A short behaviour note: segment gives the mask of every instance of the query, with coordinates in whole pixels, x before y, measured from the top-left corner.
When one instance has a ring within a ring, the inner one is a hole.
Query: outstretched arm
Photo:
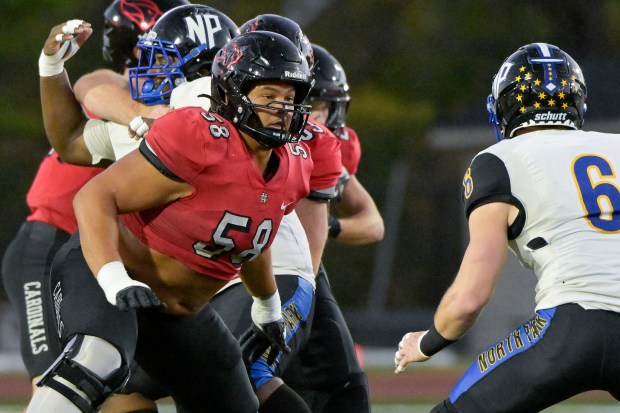
[[[434,324],[428,332],[414,332],[406,334],[400,343],[395,359],[398,374],[408,363],[428,360],[436,352],[462,337],[473,325],[494,291],[506,258],[508,242],[507,237],[507,229],[511,218],[515,215],[513,206],[503,203],[491,203],[476,208],[469,217],[470,242],[463,258],[461,266],[452,284],[444,295],[439,305],[434,318]]]
[[[362,245],[377,242],[383,239],[384,233],[384,224],[380,213],[373,199],[356,177],[355,175],[351,175],[349,180],[344,189],[342,194],[342,198],[336,203],[336,208],[339,214],[338,217],[330,217],[330,236],[340,242],[352,245]]]
[[[91,113],[100,118],[121,124],[128,125],[133,118],[138,116],[156,119],[169,111],[169,107],[165,105],[148,106],[131,98],[127,75],[122,75],[108,69],[100,69],[83,76],[76,81],[74,89],[77,100],[85,106]]]
[[[64,62],[70,58],[92,34],[92,28],[88,22],[73,20],[53,27],[45,43],[39,62],[41,103],[44,126],[50,143],[62,158],[72,163],[91,165],[92,158],[82,138],[84,126],[87,120],[71,88],[68,76],[64,68]],[[68,24],[72,22],[77,22],[72,26]]]

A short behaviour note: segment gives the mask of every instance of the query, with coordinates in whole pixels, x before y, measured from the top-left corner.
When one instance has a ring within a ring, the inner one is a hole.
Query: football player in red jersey
[[[25,199],[31,212],[4,254],[2,265],[2,282],[9,299],[17,312],[20,326],[21,355],[28,373],[33,383],[33,392],[38,378],[60,353],[60,345],[55,338],[53,314],[47,312],[50,307],[47,303],[49,295],[43,291],[44,279],[49,273],[52,259],[59,248],[77,228],[72,202],[77,191],[89,180],[100,172],[100,168],[84,168],[65,163],[56,151],[52,150],[42,161]],[[130,60],[139,34],[151,27],[162,13],[175,6],[187,3],[183,0],[151,0],[133,4],[131,14],[125,6],[126,1],[114,0],[103,14],[107,30],[104,36],[104,53],[110,63],[122,70]],[[143,15],[143,19],[129,18],[137,14]],[[154,13],[142,13],[148,9]],[[146,113],[152,113],[150,108]]]
[[[359,181],[356,176],[361,158],[361,145],[356,131],[346,124],[346,116],[350,101],[349,88],[344,70],[338,60],[324,48],[316,44],[312,44],[315,63],[313,70],[315,77],[315,82],[308,99],[312,106],[311,117],[324,124],[339,138],[343,165],[346,169],[345,185],[341,189],[335,204],[337,216],[330,216],[329,234],[331,238],[343,243],[353,245],[361,245],[380,241],[383,237],[384,229],[383,220],[371,196]]]
[[[370,412],[370,405],[367,379],[358,359],[355,346],[345,320],[331,290],[325,270],[322,266],[316,278],[316,305],[312,331],[306,351],[302,352],[283,377],[310,405],[313,412],[334,412],[343,411]],[[311,119],[323,124],[333,132],[340,141],[343,169],[334,205],[339,217],[329,215],[329,237],[340,242],[357,245],[380,241],[383,236],[383,220],[372,198],[356,177],[361,154],[361,147],[355,131],[345,125],[347,111],[350,99],[349,88],[344,70],[338,61],[324,48],[313,44],[312,49],[315,62],[313,68],[315,81],[308,100],[312,105]]]
[[[309,241],[316,281],[314,318],[309,341],[301,355],[295,355],[294,360],[283,374],[282,378],[301,394],[314,412],[331,411],[343,411],[370,412],[370,403],[366,376],[358,363],[354,344],[344,319],[329,286],[324,268],[320,264],[327,237],[328,221],[327,210],[305,209],[302,203],[297,211]],[[318,62],[313,52],[313,48],[297,23],[285,17],[273,14],[261,14],[240,26],[241,33],[257,30],[267,30],[282,34],[294,42],[311,63],[315,76],[322,75],[320,88],[327,88],[332,92],[334,88],[343,88],[348,103],[348,86],[342,70],[332,79],[334,69],[330,67],[331,61]],[[361,243],[378,241],[383,235],[383,222],[372,199],[354,177],[350,195],[343,211],[352,216],[345,226],[351,225],[347,237]],[[311,115],[305,135],[311,140],[313,135],[333,135],[329,125],[325,126],[328,117],[317,110]],[[346,165],[356,172],[360,154],[359,142],[354,140],[352,145],[343,146],[347,141],[340,139],[343,167],[345,154],[352,160]],[[326,148],[320,145],[312,153],[312,157],[319,159],[324,155],[318,151]],[[344,97],[337,93],[331,94],[325,100]],[[343,168],[343,183],[349,179],[349,173]],[[357,157],[349,155],[357,149]],[[344,124],[344,113],[339,113]],[[362,226],[359,231],[354,225]]]
[[[265,365],[261,360],[249,361],[261,355],[261,339],[248,330],[252,323],[250,312],[252,301],[241,285],[232,283],[213,299],[212,303],[235,336],[240,337],[244,332],[244,349],[252,348],[251,355],[247,355],[248,365],[256,364],[251,376],[263,412],[274,408],[300,412],[309,411],[303,400],[282,383],[278,377],[298,349],[304,347],[311,324],[314,283],[314,273],[306,235],[295,212],[285,216],[272,246],[273,270],[284,302],[282,310],[289,323],[286,341],[292,349],[291,353],[278,356],[274,364]],[[147,35],[137,43],[142,54],[137,67],[129,72],[132,97],[151,103],[170,101],[171,106],[204,106],[211,102],[204,97],[207,90],[211,91],[210,64],[207,71],[206,64],[213,60],[214,49],[235,25],[220,12],[207,6],[191,5],[176,8],[163,16]],[[308,124],[302,138],[309,148],[297,144],[294,149],[300,156],[308,157],[312,154],[313,166],[310,182],[310,193],[307,198],[300,201],[306,211],[317,212],[311,216],[320,221],[314,226],[323,230],[322,247],[326,238],[327,202],[332,198],[341,169],[339,142],[326,128]],[[139,145],[138,141],[128,140],[126,129],[98,128],[99,133],[93,134],[95,121],[89,121],[82,137],[77,135],[82,128],[77,124],[74,142],[67,138],[66,130],[72,130],[73,125],[64,123],[65,118],[51,118],[47,124],[50,131],[50,139],[61,147],[79,147],[76,151],[68,150],[70,160],[94,162],[100,158],[114,160],[122,156],[130,147]],[[195,27],[187,23],[188,19],[195,22],[220,20],[213,25],[215,43],[208,43],[195,37]],[[123,391],[141,391],[149,381],[135,380],[133,375]],[[226,83],[218,77],[214,90],[226,87]],[[289,316],[293,308],[295,317]],[[308,41],[306,51],[311,50]],[[157,394],[148,390],[149,395]],[[194,50],[204,50],[197,54]]]
[[[52,286],[57,302],[60,333],[70,340],[65,354],[43,379],[43,387],[31,404],[32,411],[91,409],[120,385],[126,375],[126,365],[135,351],[136,359],[163,384],[184,411],[204,411],[206,405],[217,411],[254,411],[257,405],[240,356],[238,344],[213,310],[206,304],[213,294],[241,269],[240,275],[248,291],[255,297],[251,315],[258,333],[269,340],[274,349],[286,350],[280,302],[272,273],[268,248],[284,214],[289,213],[307,192],[312,162],[292,150],[308,116],[301,104],[309,91],[311,74],[307,63],[290,40],[273,33],[258,32],[237,37],[218,53],[217,62],[226,72],[227,88],[221,88],[215,113],[192,107],[172,112],[157,120],[137,151],[132,152],[88,184],[76,197],[75,206],[81,233],[61,249],[52,272]],[[42,95],[61,89],[69,82],[63,74],[41,78]],[[46,42],[46,55],[53,57],[60,47],[55,37],[56,27]],[[200,310],[201,319],[211,316],[201,330],[187,330],[195,313]],[[209,388],[192,388],[191,383],[206,376],[213,378]],[[77,367],[78,377],[65,373],[67,365]],[[88,308],[88,317],[78,316],[75,308]],[[161,306],[160,299],[167,306],[166,313],[152,310]],[[53,112],[53,104],[44,101],[43,106]],[[75,31],[78,41],[84,27]],[[92,350],[98,353],[96,360],[89,356]]]

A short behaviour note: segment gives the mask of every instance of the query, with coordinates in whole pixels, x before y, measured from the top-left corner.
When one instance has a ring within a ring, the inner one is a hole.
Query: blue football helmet
[[[150,31],[140,38],[137,45],[141,52],[137,67],[129,70],[130,89],[133,98],[149,105],[168,104],[173,89],[183,83],[204,76],[210,76],[213,59],[222,46],[238,34],[238,28],[234,22],[223,13],[211,7],[193,4],[177,7],[165,13],[157,22]]]

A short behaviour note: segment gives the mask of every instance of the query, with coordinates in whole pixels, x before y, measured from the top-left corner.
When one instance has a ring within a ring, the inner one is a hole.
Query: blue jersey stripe
[[[308,281],[302,277],[298,277],[298,287],[292,297],[282,305],[282,315],[286,325],[286,342],[289,343],[303,322],[307,320],[311,308],[313,297],[313,285]],[[280,353],[277,357],[276,361],[270,366],[267,364],[265,355],[257,360],[251,367],[250,374],[252,381],[257,389],[264,385],[268,381],[274,377],[275,369],[279,364],[282,354]]]
[[[500,365],[515,356],[529,349],[541,340],[550,325],[556,310],[555,308],[536,311],[536,316],[512,332],[504,339],[489,347],[485,351],[478,355],[477,361],[466,371],[450,393],[449,398],[452,404],[466,391]]]

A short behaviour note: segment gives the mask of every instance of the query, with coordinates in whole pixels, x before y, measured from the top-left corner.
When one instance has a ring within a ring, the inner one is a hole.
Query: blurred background
[[[580,65],[586,77],[589,98],[585,130],[620,131],[619,114],[620,2],[614,0],[564,1],[429,0],[425,1],[383,0],[216,0],[205,3],[226,13],[239,25],[260,13],[279,13],[298,22],[312,42],[326,47],[342,64],[348,77],[352,99],[347,123],[359,133],[363,152],[358,178],[373,196],[384,217],[387,232],[382,243],[361,247],[349,247],[331,242],[326,249],[325,263],[335,295],[343,308],[356,341],[367,349],[367,362],[391,363],[395,346],[405,332],[429,327],[437,303],[457,271],[468,237],[460,200],[462,175],[473,155],[496,141],[484,105],[494,75],[504,59],[522,45],[534,42],[554,43],[572,56]],[[51,27],[67,19],[82,18],[92,23],[95,33],[82,49],[66,66],[73,82],[86,72],[104,65],[101,55],[103,12],[110,1],[49,0],[45,1],[0,0],[0,58],[0,86],[4,96],[0,101],[0,218],[0,251],[4,251],[27,214],[25,196],[38,165],[49,149],[42,124],[39,100],[37,59]],[[532,315],[534,276],[510,259],[496,295],[476,327],[444,356],[447,364],[472,357]],[[4,292],[0,291],[0,366],[19,364],[16,323]],[[389,352],[373,351],[389,348]]]

